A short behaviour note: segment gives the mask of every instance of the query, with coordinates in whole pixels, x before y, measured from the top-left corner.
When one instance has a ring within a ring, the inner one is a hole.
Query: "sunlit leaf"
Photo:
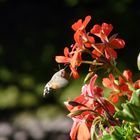
[[[117,112],[116,111],[115,117],[117,117],[123,120],[124,120],[135,123],[140,124],[140,89],[139,89],[135,91],[132,96],[130,102],[128,102],[122,105],[123,109],[124,110],[121,110]]]

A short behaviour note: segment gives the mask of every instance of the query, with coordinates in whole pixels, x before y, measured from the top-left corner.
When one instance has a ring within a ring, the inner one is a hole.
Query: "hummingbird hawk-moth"
[[[69,74],[64,70],[66,69],[62,69],[60,70],[53,75],[49,82],[45,85],[44,90],[43,96],[44,95],[45,97],[45,95],[50,93],[50,91],[59,89],[64,87],[68,84],[69,80],[69,76],[70,78]]]

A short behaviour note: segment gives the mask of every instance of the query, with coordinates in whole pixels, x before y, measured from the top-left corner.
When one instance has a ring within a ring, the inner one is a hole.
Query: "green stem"
[[[140,134],[140,130],[136,127],[134,127],[134,131],[138,134]]]
[[[103,63],[99,63],[92,61],[81,61],[81,63],[89,64],[94,65],[103,65]]]
[[[92,56],[93,55],[90,50],[85,48],[84,51],[85,52],[91,55]]]

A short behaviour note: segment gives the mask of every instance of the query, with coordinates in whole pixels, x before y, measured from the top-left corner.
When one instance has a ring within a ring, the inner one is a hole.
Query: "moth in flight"
[[[45,85],[44,90],[43,96],[47,96],[45,95],[50,93],[50,91],[59,89],[65,87],[69,82],[70,75],[64,70],[66,69],[62,69],[60,70],[53,75],[49,82]]]

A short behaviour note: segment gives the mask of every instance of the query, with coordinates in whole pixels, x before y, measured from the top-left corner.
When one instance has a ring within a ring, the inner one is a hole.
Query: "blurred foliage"
[[[70,45],[74,42],[73,37],[73,32],[71,28],[71,25],[80,18],[84,18],[88,14],[93,17],[91,25],[98,23],[99,25],[103,22],[112,23],[114,27],[114,33],[118,32],[120,37],[125,39],[126,43],[126,47],[122,50],[118,50],[119,62],[118,64],[124,69],[124,67],[130,68],[137,79],[139,75],[137,68],[137,56],[140,50],[139,49],[140,43],[139,39],[140,9],[138,0],[63,0],[59,1],[55,0],[48,0],[44,2],[33,3],[25,1],[22,1],[15,3],[9,0],[0,0],[0,15],[1,19],[0,26],[0,94],[0,112],[1,118],[9,118],[18,113],[28,110],[36,110],[37,114],[35,115],[45,116],[46,112],[51,112],[50,106],[58,108],[52,110],[56,115],[58,111],[66,112],[63,102],[69,98],[73,98],[80,94],[82,82],[86,71],[89,69],[80,69],[80,73],[83,75],[78,81],[74,80],[71,80],[68,86],[58,91],[51,93],[45,98],[42,97],[44,87],[46,83],[56,71],[59,69],[57,64],[54,59],[55,55],[63,54],[63,48]]]

